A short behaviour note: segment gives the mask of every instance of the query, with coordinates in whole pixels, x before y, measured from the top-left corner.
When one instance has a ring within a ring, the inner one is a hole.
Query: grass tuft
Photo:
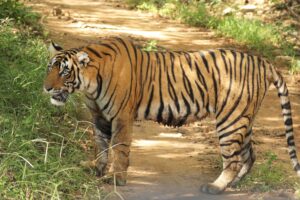
[[[55,107],[50,104],[49,97],[43,94],[42,87],[48,60],[48,52],[43,40],[36,37],[36,32],[31,29],[31,24],[38,24],[38,18],[32,18],[33,13],[18,1],[6,0],[0,2],[0,128],[0,199],[99,199],[101,180],[95,178],[95,171],[80,167],[80,160],[86,160],[87,151],[91,150],[93,145],[90,139],[91,125],[85,123],[76,128],[76,108],[81,106],[70,104],[62,108]],[[76,97],[72,97],[71,102],[76,102]],[[11,17],[8,21],[7,16]]]
[[[237,187],[243,190],[248,190],[255,192],[265,192],[278,189],[282,189],[286,188],[287,189],[295,187],[297,180],[297,176],[293,180],[286,178],[290,171],[290,168],[286,169],[278,162],[278,158],[274,153],[270,152],[265,152],[267,153],[263,154],[259,160],[263,160],[260,162],[256,162],[253,167],[249,175],[247,175],[244,179],[239,182]]]

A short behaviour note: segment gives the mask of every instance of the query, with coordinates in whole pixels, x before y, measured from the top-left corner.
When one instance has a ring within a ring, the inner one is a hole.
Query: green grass
[[[47,49],[42,39],[36,38],[36,32],[31,28],[31,24],[38,23],[38,17],[28,23],[24,20],[24,16],[35,16],[29,9],[15,1],[1,1],[0,7],[0,121],[0,199],[99,199],[101,180],[95,178],[95,171],[88,169],[83,169],[79,164],[81,160],[86,160],[87,155],[92,148],[92,144],[90,136],[91,127],[90,123],[83,123],[76,129],[77,120],[75,107],[81,106],[74,103],[74,99],[65,107],[60,108],[52,106],[47,95],[43,94],[42,86],[48,59]],[[3,19],[2,11],[15,14],[10,15],[8,19]]]
[[[273,59],[275,55],[274,49],[280,49],[281,55],[285,55],[293,57],[295,56],[295,52],[293,49],[292,45],[285,41],[286,40],[282,37],[282,33],[290,30],[282,30],[282,26],[279,24],[267,24],[257,20],[251,20],[244,18],[236,17],[232,15],[223,17],[216,16],[212,16],[207,10],[206,4],[194,0],[186,1],[188,3],[183,3],[182,1],[172,0],[167,0],[161,1],[159,5],[155,0],[127,0],[128,4],[139,9],[157,13],[164,17],[169,17],[174,19],[178,19],[187,24],[194,26],[199,26],[209,28],[214,30],[221,36],[231,37],[241,44],[245,45],[248,48],[270,59]],[[299,70],[297,66],[295,69],[295,64],[290,66],[290,71],[293,73]],[[211,1],[210,5],[220,4],[220,1]],[[295,58],[296,62],[300,60]]]
[[[298,179],[294,172],[291,173],[291,167],[285,169],[278,159],[274,153],[270,152],[266,152],[265,154],[261,155],[254,165],[250,173],[244,179],[240,181],[237,187],[243,190],[257,192],[265,192],[278,189],[286,189],[295,188],[297,184]],[[294,178],[287,177],[290,173]]]
[[[294,57],[291,63],[290,72],[292,74],[294,74],[300,71],[300,59],[296,59]]]

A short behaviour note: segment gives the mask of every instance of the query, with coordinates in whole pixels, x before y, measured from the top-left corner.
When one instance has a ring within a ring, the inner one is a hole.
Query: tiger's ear
[[[51,42],[48,49],[49,52],[51,57],[55,56],[57,54],[61,51],[63,50],[63,48],[56,44],[52,41]]]
[[[87,53],[83,51],[79,51],[76,55],[76,56],[78,60],[78,63],[79,61],[81,67],[84,66],[85,66],[89,63],[90,59]]]

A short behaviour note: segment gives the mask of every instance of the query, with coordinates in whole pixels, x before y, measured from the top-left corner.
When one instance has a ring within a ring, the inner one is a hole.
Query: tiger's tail
[[[293,129],[293,122],[292,117],[291,106],[288,94],[288,90],[285,82],[282,77],[280,73],[277,72],[273,66],[271,66],[271,70],[273,75],[273,83],[277,89],[280,100],[282,110],[282,114],[284,119],[285,129],[285,134],[288,146],[289,155],[293,165],[294,170],[296,171],[298,176],[300,176],[300,165],[298,160],[297,155],[294,136]]]

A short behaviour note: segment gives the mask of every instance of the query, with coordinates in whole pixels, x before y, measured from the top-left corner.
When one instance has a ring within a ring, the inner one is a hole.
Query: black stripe
[[[98,135],[101,137],[105,136],[108,139],[110,139],[112,135],[111,129],[112,125],[111,127],[111,122],[107,121],[104,117],[98,116],[97,115],[94,119],[94,122],[96,129],[100,130],[103,135]]]
[[[294,168],[295,171],[299,171],[300,169],[300,164],[298,162]]]
[[[176,82],[176,78],[174,70],[174,63],[175,57],[173,53],[174,52],[170,52],[171,67],[171,70],[174,81]]]
[[[221,56],[225,67],[226,75],[228,72],[228,66],[226,61],[227,55],[226,56],[226,51],[222,49],[219,49],[220,53],[221,51]]]
[[[205,97],[205,93],[204,92],[197,82],[195,80],[195,83],[197,87],[199,92],[200,92],[201,98],[200,100],[203,102],[204,105]]]
[[[162,93],[162,71],[161,67],[162,68],[159,55],[157,55],[158,59],[159,75],[158,74],[159,78],[159,92],[160,102],[160,106],[158,110],[157,119],[157,120],[159,123],[163,121],[163,119],[162,114],[164,109],[164,105]],[[160,54],[160,55],[164,56],[161,54]]]
[[[198,79],[204,87],[207,92],[207,90],[208,88],[204,77],[202,73],[201,74],[201,70],[200,70],[198,65],[196,61],[195,62],[195,63],[197,74]]]
[[[190,68],[191,69],[192,69],[192,65],[191,58],[190,54],[186,52],[184,52],[184,55],[188,64]]]
[[[245,138],[246,138],[252,134],[252,128],[246,133]]]
[[[114,52],[116,55],[117,53],[117,52],[113,47],[108,44],[103,44],[102,42],[101,46],[104,46],[108,48]]]
[[[284,124],[287,126],[291,126],[293,123],[292,122],[292,118],[289,118],[285,120]]]
[[[173,84],[171,82],[168,71],[167,73],[167,77],[168,87],[168,93],[169,93],[171,98],[174,102],[178,113],[180,112],[180,108],[177,95],[176,94]]]
[[[98,74],[96,78],[97,82],[97,87],[95,92],[97,92],[97,94],[95,98],[96,99],[98,99],[101,93],[102,89],[102,81],[103,81],[101,76]],[[91,94],[94,95],[94,93]]]
[[[268,88],[267,85],[267,78],[266,71],[266,67],[264,62],[262,62],[263,68],[264,72],[264,74],[263,79],[264,77],[264,84],[265,82],[264,87],[265,85],[264,93],[264,97]],[[258,60],[261,61],[259,57]],[[258,62],[260,63],[262,63],[260,62]]]
[[[186,121],[188,116],[190,115],[191,111],[190,106],[187,100],[184,96],[182,92],[181,91],[181,95],[185,105],[186,111],[186,113],[180,121],[179,120],[178,126],[179,126],[183,125]]]
[[[229,74],[229,87],[228,87],[229,89],[227,91],[226,96],[221,107],[218,111],[216,115],[216,118],[220,117],[219,116],[223,111],[223,110],[225,107],[227,103],[229,96],[230,93],[232,88],[232,65],[230,59],[229,62],[230,66],[229,71],[230,69]]]
[[[107,112],[109,115],[111,111],[115,104],[116,99],[116,95],[115,95],[113,100],[112,101],[111,105],[108,110]]]
[[[171,108],[169,104],[168,111],[168,118],[166,124],[168,125],[172,125],[172,123],[174,119],[173,113]]]
[[[287,142],[289,146],[295,146],[294,137],[292,134],[291,136],[290,136],[287,138]]]
[[[281,105],[282,109],[292,110],[291,109],[291,107],[290,102],[288,102],[286,103]]]
[[[199,52],[200,56],[201,57],[207,71],[210,72],[208,62],[206,58],[206,57],[203,52]]]
[[[197,116],[200,111],[200,107],[198,101],[197,100],[195,101],[196,105],[196,109],[195,116]]]
[[[289,127],[291,128],[286,129],[286,133],[293,132],[293,127]]]
[[[256,67],[254,63],[253,62],[251,66],[249,55],[247,57],[247,60],[249,68],[252,67],[252,78],[251,76],[252,80],[251,86],[252,84],[251,98],[249,99],[253,100],[254,94],[254,89],[255,91],[254,86],[255,82],[254,84],[255,80],[255,69]]]
[[[110,97],[109,98],[109,99],[102,109],[102,111],[103,111],[108,108],[108,106],[111,101],[111,100],[115,93],[117,85],[116,85]]]
[[[125,103],[125,100],[128,92],[126,90],[126,93],[123,99],[122,100],[120,105],[116,113],[111,119],[111,121],[113,121],[117,115],[118,115],[122,108]]]
[[[225,142],[227,143],[220,143],[220,146],[230,146],[237,143],[237,144],[241,145],[243,143],[239,140],[231,139],[233,140],[229,140]]]
[[[215,102],[215,104],[213,113],[214,111],[215,113],[217,109],[217,105],[218,101],[217,102],[218,98],[218,93],[217,82],[215,77],[214,70],[212,73],[213,83],[214,92],[215,100],[214,104]]]
[[[296,152],[295,150],[291,150],[293,151],[289,152],[290,158],[296,158],[297,157]]]
[[[236,74],[237,62],[236,64],[237,61],[236,56],[236,52],[232,50],[231,51],[234,61],[233,59],[233,64],[234,68],[233,66],[234,72],[233,70],[234,74],[234,80],[236,80]]]
[[[217,69],[218,77],[220,77],[220,73],[219,66],[218,67],[217,62],[215,52],[211,51],[209,51],[210,54],[213,60],[216,71]]]
[[[230,155],[226,155],[222,154],[222,157],[226,159],[227,159],[231,158],[240,154],[245,150],[248,150],[251,144],[252,143],[247,143],[244,147],[239,150],[235,151],[231,154]]]
[[[246,78],[246,73],[244,76],[243,84],[242,87],[241,85],[242,89],[238,98],[233,104],[233,105],[230,110],[229,110],[227,115],[224,117],[217,123],[217,127],[221,126],[222,124],[226,122],[233,112],[238,106],[240,103],[241,98],[242,100],[243,95],[245,82]],[[235,121],[239,120],[237,119],[235,120],[233,121]],[[224,129],[225,128],[221,129],[224,130]],[[226,128],[229,126],[225,127]],[[236,68],[235,66],[234,68]]]
[[[87,49],[95,55],[100,58],[102,58],[102,57],[96,50],[91,48],[92,47],[87,46],[86,49]]]
[[[284,92],[282,93],[278,92],[278,96],[280,97],[283,96],[287,97],[288,96],[288,92]]]
[[[130,77],[127,78],[130,80],[129,93],[125,93],[127,94],[127,97],[125,97],[126,101],[125,99],[124,108],[127,104],[127,103],[129,100],[131,96],[132,89],[133,77],[133,71],[132,67],[133,69],[132,59],[130,55],[131,55],[128,48],[127,44],[122,40],[124,39],[119,38],[115,38],[120,42],[121,42],[124,47],[126,50],[128,58],[130,62]],[[134,46],[133,48],[135,48]]]
[[[191,84],[185,72],[185,71],[182,66],[181,66],[183,77],[183,79],[184,87],[190,98],[193,103],[194,101],[194,95]]]
[[[232,134],[242,129],[247,129],[247,126],[245,125],[243,125],[239,127],[227,132],[222,134],[222,135],[219,136],[219,140],[221,140],[223,138],[227,137]],[[220,130],[219,132],[221,132]],[[242,137],[241,139],[243,139]]]
[[[239,71],[240,73],[239,78],[239,82],[243,81],[242,80],[242,76],[243,78],[242,74],[244,69],[243,63],[244,59],[244,57],[243,53],[239,53],[241,60],[240,58]]]
[[[152,101],[153,99],[154,87],[153,84],[151,90],[147,105],[144,115],[144,117],[146,120],[148,116],[150,111]]]
[[[141,52],[141,57],[140,74],[140,83],[139,83],[141,87],[140,92],[139,98],[136,105],[137,105],[136,108],[138,110],[142,101],[144,94],[144,87],[146,80],[147,76],[148,76],[149,60],[148,58],[148,62],[146,68],[146,76],[144,81],[143,78],[143,73],[142,73],[144,66],[143,68],[144,64],[144,52]],[[145,54],[149,56],[148,52],[146,52],[148,54]],[[137,116],[137,113],[136,114]]]

